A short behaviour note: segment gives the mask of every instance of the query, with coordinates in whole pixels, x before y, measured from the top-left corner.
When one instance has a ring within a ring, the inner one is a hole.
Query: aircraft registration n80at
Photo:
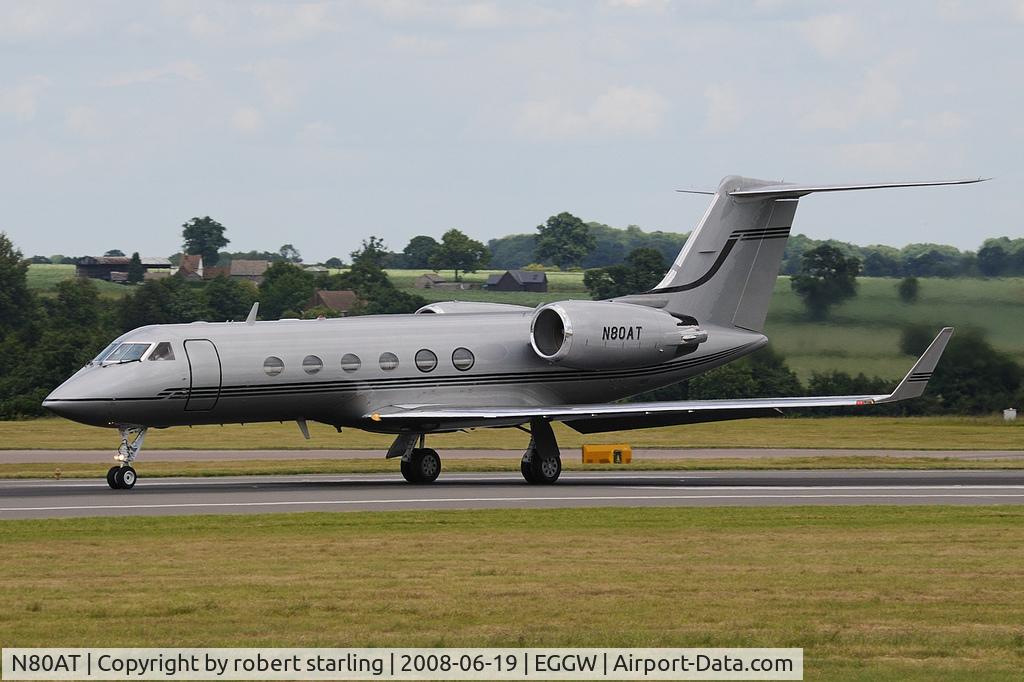
[[[134,464],[149,427],[295,420],[308,438],[307,420],[396,435],[386,457],[400,459],[402,475],[411,483],[432,483],[442,470],[439,454],[425,445],[426,434],[484,427],[519,427],[532,436],[520,465],[524,479],[533,484],[554,484],[561,471],[561,459],[551,423],[558,420],[584,433],[777,415],[788,408],[864,406],[920,397],[953,331],[945,327],[891,394],[622,403],[612,402],[689,378],[752,353],[769,342],[762,329],[799,198],[815,192],[975,183],[981,180],[801,186],[728,175],[713,194],[710,205],[661,282],[651,290],[604,301],[568,300],[537,306],[462,302],[432,303],[410,315],[384,315],[322,320],[256,321],[257,303],[246,321],[142,326],[123,335],[43,400],[45,408],[81,423],[119,428],[122,445],[106,479],[112,489],[132,489],[137,479]]]

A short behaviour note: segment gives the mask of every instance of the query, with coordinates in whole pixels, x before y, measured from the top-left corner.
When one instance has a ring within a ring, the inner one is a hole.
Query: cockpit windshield
[[[89,364],[99,364],[103,362],[120,344],[120,342],[116,340],[110,344],[93,359]]]
[[[99,362],[103,364],[111,364],[131,362],[140,360],[153,344],[147,343],[122,343],[104,357],[98,358]]]

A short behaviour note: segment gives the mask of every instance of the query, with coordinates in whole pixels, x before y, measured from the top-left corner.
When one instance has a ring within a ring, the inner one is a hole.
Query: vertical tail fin
[[[664,279],[652,291],[619,299],[625,302],[657,305],[673,313],[696,318],[700,323],[762,331],[775,282],[800,197],[813,192],[974,183],[982,179],[927,182],[839,185],[795,185],[728,175],[722,180],[698,226],[694,229]]]

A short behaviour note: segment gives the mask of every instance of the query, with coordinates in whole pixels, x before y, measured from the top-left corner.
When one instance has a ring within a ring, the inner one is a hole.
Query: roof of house
[[[354,291],[348,290],[316,290],[314,297],[314,303],[341,312],[346,312],[352,309],[359,300]]]
[[[504,275],[504,273],[500,274],[493,274],[489,275],[486,281],[486,285],[491,285],[495,284],[500,281],[500,280]]]
[[[127,256],[97,256],[99,257],[86,256],[81,259],[82,264],[110,265],[112,266],[129,265],[132,259]],[[140,257],[141,265],[151,267],[170,267],[171,264],[169,259],[161,257]]]
[[[517,282],[522,283],[542,283],[547,281],[546,272],[541,271],[519,270],[510,270],[508,271]]]
[[[263,260],[244,260],[236,259],[231,261],[230,272],[231,276],[262,276],[269,267],[269,261]]]
[[[187,273],[198,273],[202,266],[202,256],[199,254],[182,254],[178,270]]]

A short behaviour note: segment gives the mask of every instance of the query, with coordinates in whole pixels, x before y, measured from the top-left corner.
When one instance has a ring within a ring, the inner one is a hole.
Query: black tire
[[[106,475],[106,479],[108,486],[112,489],[118,489],[116,481],[115,476],[120,467],[114,466],[109,469]]]
[[[538,484],[552,484],[556,482],[560,475],[562,467],[560,457],[556,456],[545,456],[535,453],[531,460],[530,466],[533,479],[531,482]]]
[[[137,472],[130,466],[121,467],[118,477],[118,481],[121,485],[121,489],[132,489],[137,481]]]
[[[532,484],[536,482],[533,475],[531,463],[525,456],[521,462],[521,473],[523,477],[527,483]]]
[[[429,448],[417,448],[412,451],[409,461],[403,460],[401,464],[402,474],[408,482],[418,484],[433,483],[438,477],[441,470],[441,461],[437,452]]]
[[[413,463],[411,459],[407,460],[403,458],[400,464],[401,472],[406,481],[410,483],[417,483],[419,482],[416,476],[416,473],[413,467]]]

